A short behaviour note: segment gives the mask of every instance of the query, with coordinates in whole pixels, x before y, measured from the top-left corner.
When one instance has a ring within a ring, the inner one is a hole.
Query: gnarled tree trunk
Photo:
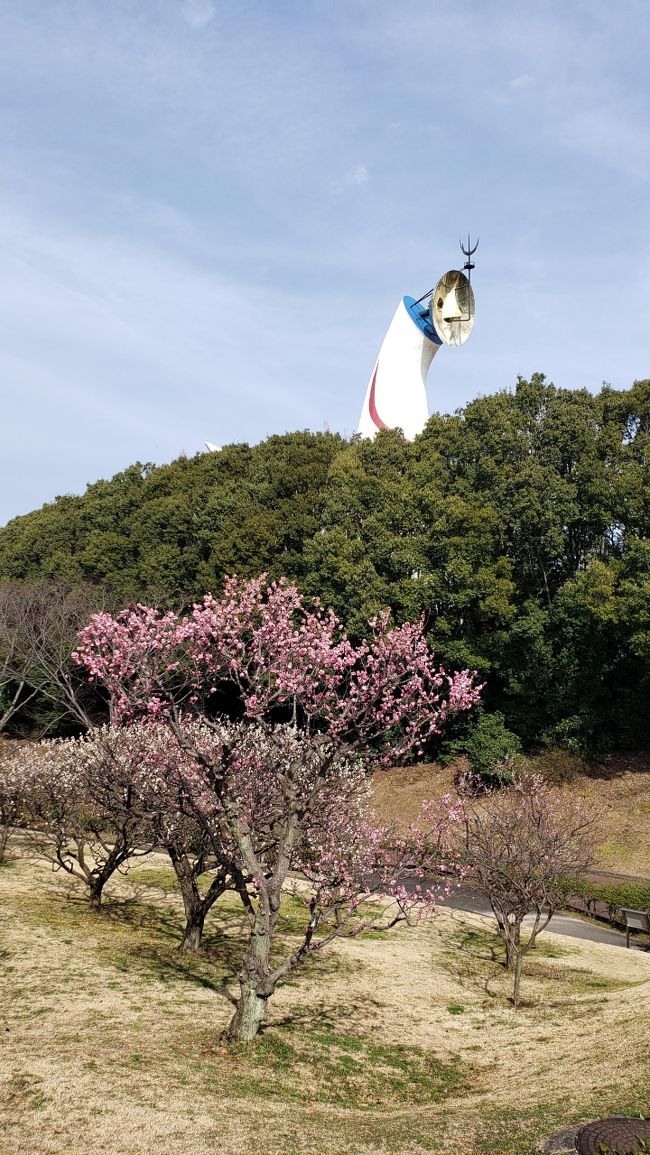
[[[200,950],[206,916],[213,905],[228,886],[229,876],[229,869],[224,863],[220,866],[205,895],[201,894],[198,883],[198,878],[205,868],[204,856],[192,857],[174,841],[170,840],[167,844],[167,850],[175,872],[181,891],[186,919],[186,923],[179,947],[180,952],[195,952]]]
[[[100,910],[103,889],[107,879],[103,874],[89,878],[88,882],[89,888],[89,904],[92,910]]]
[[[240,993],[236,1010],[227,1030],[227,1037],[230,1041],[251,1042],[257,1035],[265,1015],[268,997],[262,997],[255,988],[255,983],[242,980]]]
[[[271,954],[274,932],[279,909],[279,901],[271,903],[268,893],[261,891],[243,964],[239,973],[240,991],[234,1015],[227,1029],[226,1036],[230,1041],[250,1042],[256,1037],[265,1015],[268,1000],[274,992],[278,980],[271,966]]]
[[[206,913],[201,904],[199,909],[188,910],[187,904],[185,903],[186,923],[178,950],[182,952],[198,952],[201,948]]]

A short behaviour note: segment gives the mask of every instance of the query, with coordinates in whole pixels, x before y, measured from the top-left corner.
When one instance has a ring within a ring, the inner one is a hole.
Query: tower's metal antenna
[[[471,284],[471,271],[475,268],[475,264],[471,261],[471,257],[477,250],[480,239],[480,236],[472,249],[471,245],[470,236],[468,233],[467,244],[467,248],[465,248],[462,241],[459,241],[462,253],[467,257],[467,260],[463,267],[467,271],[468,279]]]
[[[477,250],[480,239],[480,236],[472,249],[471,245],[470,236],[468,233],[467,244],[467,248],[465,248],[462,241],[459,241],[462,253],[468,258],[463,267],[467,272],[468,279],[471,285],[471,271],[475,268],[475,264],[471,261],[471,257]],[[413,304],[418,305],[430,298],[435,289],[430,289],[418,299]]]

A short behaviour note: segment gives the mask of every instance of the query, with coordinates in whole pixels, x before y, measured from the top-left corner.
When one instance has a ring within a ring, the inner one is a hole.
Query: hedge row
[[[610,920],[619,923],[623,922],[620,912],[622,908],[650,911],[650,882],[642,883],[625,882],[621,883],[601,883],[585,878],[574,877],[566,880],[565,893],[568,904],[576,900],[581,900],[588,912],[594,914],[599,913],[597,904],[603,904],[607,909]]]

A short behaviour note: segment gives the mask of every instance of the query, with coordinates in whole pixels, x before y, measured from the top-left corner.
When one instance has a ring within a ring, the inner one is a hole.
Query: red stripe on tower
[[[379,416],[376,406],[375,397],[375,391],[376,379],[378,368],[378,363],[375,368],[371,384],[368,404],[370,417],[374,425],[380,430],[385,430],[389,428],[382,420]]]

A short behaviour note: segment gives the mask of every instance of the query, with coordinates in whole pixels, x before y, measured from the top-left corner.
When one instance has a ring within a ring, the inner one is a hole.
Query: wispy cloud
[[[362,185],[367,183],[369,179],[368,169],[362,164],[358,164],[349,172],[346,179],[348,184],[357,185]]]
[[[200,30],[206,27],[214,18],[217,11],[215,5],[209,0],[184,0],[181,10],[186,21],[192,28]]]
[[[14,481],[14,495],[4,487],[0,516],[30,509],[58,492],[78,491],[96,476],[109,474],[133,460],[169,460],[182,450],[197,452],[206,437],[219,441],[257,440],[270,431],[322,426],[336,405],[334,379],[344,388],[346,364],[359,337],[347,308],[324,298],[320,309],[291,290],[269,292],[255,283],[203,270],[168,251],[114,236],[93,235],[53,221],[0,211],[0,244],[5,252],[0,278],[0,315],[5,336],[0,352],[0,377],[7,385],[2,424],[12,431],[12,445],[3,456],[3,465]],[[363,388],[364,352],[358,390],[353,390],[349,429],[353,427]],[[323,329],[322,310],[328,311],[327,329]],[[52,462],[59,461],[52,481]]]
[[[534,79],[531,75],[524,73],[510,80],[508,86],[512,90],[522,90],[531,87],[535,83]]]

